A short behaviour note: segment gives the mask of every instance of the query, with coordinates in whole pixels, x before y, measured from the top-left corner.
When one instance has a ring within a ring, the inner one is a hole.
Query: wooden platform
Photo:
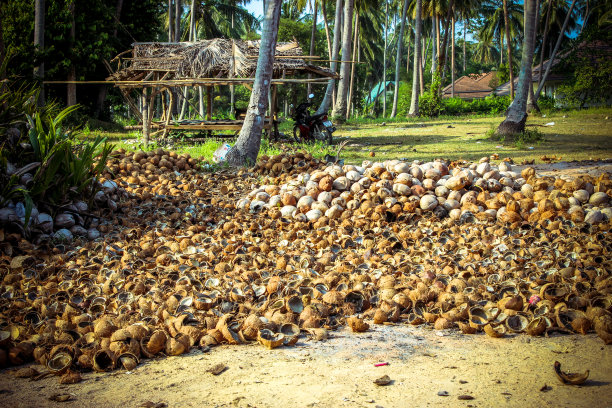
[[[196,131],[219,131],[224,130],[241,131],[244,121],[245,120],[212,120],[200,121],[195,120],[191,121],[186,121],[179,123],[174,123],[170,122],[167,127],[165,122],[155,122],[151,123],[151,129],[173,131],[187,130]],[[263,128],[267,130],[272,129],[274,124],[268,116],[265,120]],[[127,126],[124,128],[127,130],[141,130],[143,126],[141,125]]]

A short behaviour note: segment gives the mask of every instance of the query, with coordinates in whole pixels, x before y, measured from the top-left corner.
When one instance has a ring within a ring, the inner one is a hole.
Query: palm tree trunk
[[[455,79],[455,19],[454,14],[452,18],[452,22],[451,53],[451,97],[454,98],[455,94],[455,83],[454,85]]]
[[[342,121],[343,121],[346,115],[347,106],[346,105],[348,89],[349,73],[349,69],[350,63],[345,59],[350,56],[352,35],[351,29],[352,23],[352,17],[354,5],[354,0],[347,0],[344,9],[344,26],[342,36],[342,58],[343,62],[341,63],[340,76],[336,101],[333,111],[333,116]]]
[[[512,63],[512,49],[510,35],[509,18],[508,13],[507,0],[503,0],[504,17],[505,27],[505,33],[507,46],[508,58],[508,66],[510,81],[511,98],[514,98],[515,91],[514,88],[514,77]]]
[[[72,55],[73,53],[76,34],[75,27],[75,3],[71,2],[69,6],[69,10],[71,22],[70,33],[70,51]],[[76,85],[74,82],[70,83],[67,84],[67,106],[76,105]],[[72,81],[76,81],[76,69],[74,61],[70,61],[70,66],[68,76],[68,81]]]
[[[42,52],[44,48],[45,18],[45,0],[35,0],[35,13],[34,36],[34,46],[37,52]],[[41,57],[39,64],[34,67],[34,77],[42,81],[44,78],[44,61]],[[41,88],[37,102],[39,107],[40,106],[44,105],[45,100],[44,95],[44,89],[41,83]]]
[[[274,57],[276,47],[282,2],[278,0],[268,1],[264,21],[254,83],[245,120],[236,143],[226,156],[228,163],[235,166],[253,165],[256,160],[260,146],[266,110],[268,106],[268,97],[270,90],[270,83],[272,78]]]
[[[385,0],[385,25],[384,38],[383,61],[383,81],[382,79],[383,87],[383,118],[386,117],[386,69],[388,41],[388,0]]]
[[[522,52],[521,65],[517,89],[516,96],[512,103],[508,109],[506,118],[499,126],[497,130],[497,134],[510,136],[524,132],[527,115],[526,111],[531,71],[531,67],[533,59],[534,44],[535,16],[535,0],[525,0],[526,17],[524,32],[524,38]]]
[[[528,113],[533,111],[540,112],[539,107],[537,103],[534,99],[534,95],[533,78],[530,74],[530,83],[528,96],[527,103],[527,111]],[[534,30],[534,36],[533,40],[534,44],[534,48],[535,50],[536,39],[537,37],[538,25],[540,17],[540,0],[536,0],[536,15],[535,19],[536,23],[536,26]],[[526,8],[524,11],[524,22],[527,18],[526,12]]]
[[[424,90],[424,74],[423,76],[426,57],[425,58],[421,54],[417,60],[415,57],[415,61],[418,61],[418,67],[419,75],[418,73],[419,83],[419,94],[423,96]],[[424,49],[425,43],[424,38],[421,45]],[[415,33],[415,39],[416,37],[416,32]],[[415,56],[416,54],[416,49],[415,51]],[[416,45],[416,40],[415,43]],[[428,49],[428,44],[427,47]],[[416,26],[415,29],[416,30]]]
[[[469,26],[469,18],[466,18],[465,20],[463,32],[463,68],[462,73],[465,74],[467,61],[466,52],[466,36],[467,30]]]
[[[406,69],[407,75],[408,75],[410,68],[410,47],[411,35],[412,29],[410,24],[408,24],[408,28],[407,47],[407,59]]]
[[[330,70],[335,73],[337,68],[337,62],[339,53],[340,37],[340,24],[342,12],[342,0],[336,0],[336,10],[334,26],[334,35],[332,49],[332,54],[330,66]],[[333,102],[335,107],[336,101],[332,101],[335,88],[335,79],[329,79],[324,97],[319,108],[315,114],[319,114],[327,112],[332,102]]]
[[[181,40],[181,25],[180,27],[182,13],[181,0],[175,0],[175,33],[174,37],[176,42],[180,42]]]
[[[499,37],[500,45],[500,65],[503,65],[504,61],[503,54],[504,56],[504,43],[503,36],[504,34],[500,32],[500,39]]]
[[[353,97],[353,92],[355,72],[355,63],[353,62],[351,65],[351,73],[350,86],[348,100],[348,106],[347,110],[346,119],[348,120],[350,116]],[[359,14],[358,10],[355,14],[353,48],[352,57],[352,61],[356,60],[357,49],[358,45],[359,25]]]
[[[437,45],[438,42],[436,34],[436,29],[437,21],[435,16],[436,15],[432,16],[432,37],[433,41],[432,48],[432,62],[431,71],[432,75],[436,72],[437,66],[437,52],[439,49],[439,45]]]
[[[321,11],[323,19],[325,29],[327,45],[328,55],[329,60],[333,59],[332,58],[332,54],[331,39],[328,24],[326,12],[326,8],[325,6],[326,0],[321,0]],[[331,65],[331,60],[330,63]]]
[[[543,64],[546,45],[549,26],[551,10],[551,5],[553,1],[549,0],[547,9],[546,20],[544,30],[543,37],[541,45],[540,60],[538,76],[538,82],[540,82],[542,78],[542,72],[541,72]]]
[[[421,69],[420,57],[421,59],[421,31],[422,27],[421,16],[422,0],[416,0],[415,19],[415,40],[414,63],[412,91],[411,100],[411,104],[409,112],[409,116],[418,116],[419,112],[418,102],[419,96],[419,78]]]
[[[173,42],[174,40],[174,5],[173,0],[168,0],[168,42]]]
[[[398,38],[396,58],[395,79],[394,94],[392,110],[390,118],[396,117],[399,92],[399,85],[400,73],[401,59],[402,45],[403,41],[408,4],[409,0],[404,0],[404,3],[402,13],[402,18],[400,24],[400,30]]]
[[[544,75],[541,80],[538,87],[537,91],[535,92],[534,99],[537,102],[538,99],[553,64],[552,64],[557,53],[562,40],[574,7],[577,0],[572,0],[571,4],[565,19],[554,48],[549,60],[550,61],[546,68]]]
[[[312,56],[314,55],[315,47],[315,37],[317,21],[318,6],[318,2],[316,0],[314,1],[313,20],[311,33],[311,37],[309,55]],[[307,94],[311,94],[311,84],[310,81],[307,85]],[[308,79],[311,79],[311,74],[308,74]]]

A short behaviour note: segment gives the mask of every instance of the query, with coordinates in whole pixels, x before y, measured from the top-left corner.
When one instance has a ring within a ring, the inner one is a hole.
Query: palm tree
[[[238,166],[251,165],[255,163],[259,151],[265,115],[268,105],[268,98],[273,70],[273,65],[280,19],[281,1],[268,1],[267,5],[261,39],[255,78],[246,117],[239,136],[234,146],[227,154],[227,160],[230,165]]]
[[[420,71],[417,67],[420,65],[421,51],[421,40],[422,35],[421,28],[422,4],[422,0],[416,0],[415,15],[415,42],[413,78],[411,102],[409,113],[410,116],[418,116],[419,112],[418,104],[419,94],[419,79]]]
[[[511,98],[514,98],[514,77],[512,63],[512,47],[510,35],[509,19],[508,12],[507,0],[503,0],[503,7],[504,21],[506,41],[508,54],[508,67],[510,82],[510,88]]]
[[[511,136],[524,132],[527,115],[526,111],[527,107],[527,100],[531,79],[531,75],[534,47],[534,32],[536,24],[535,19],[536,13],[535,0],[525,0],[525,17],[526,15],[524,30],[525,35],[523,42],[521,64],[517,89],[516,96],[508,109],[506,118],[499,126],[497,130],[498,135]]]
[[[401,20],[400,25],[400,30],[397,42],[396,66],[395,69],[395,82],[393,102],[392,110],[390,118],[394,118],[396,116],[399,91],[399,83],[402,45],[404,34],[405,25],[408,6],[409,0],[404,0]]]
[[[563,38],[574,7],[576,3],[576,0],[572,0],[572,2],[567,14],[556,43],[553,51],[550,57],[550,62],[554,61],[554,59],[559,48],[561,42]],[[541,79],[539,83],[538,88],[534,95],[534,100],[536,103],[538,99],[544,84],[550,72],[551,67],[553,63],[549,63],[546,68],[544,75]]]
[[[344,25],[342,35],[342,58],[343,62],[341,63],[340,76],[336,101],[332,115],[341,122],[345,120],[347,105],[347,96],[349,88],[350,71],[349,73],[350,64],[346,58],[349,58],[351,49],[352,33],[352,20],[354,5],[354,0],[346,0],[344,8]]]
[[[506,24],[504,11],[503,7],[503,3],[498,0],[484,0],[482,7],[482,13],[485,19],[482,33],[491,38],[499,39],[500,60],[500,64],[503,64],[504,34]],[[522,36],[523,18],[523,10],[518,3],[510,1],[508,5],[508,26],[511,40]]]
[[[35,13],[34,36],[34,46],[37,52],[42,52],[44,48],[44,36],[45,30],[44,26],[45,14],[45,0],[35,0]],[[34,76],[41,80],[44,78],[44,61],[41,59],[38,65],[34,67]],[[38,105],[40,106],[44,105],[44,92],[41,84],[41,90],[39,94]]]
[[[332,47],[332,55],[330,65],[330,70],[335,73],[337,68],[337,63],[339,51],[340,37],[340,27],[342,8],[342,0],[336,0],[336,10],[334,26],[334,35]],[[332,101],[332,97],[335,87],[335,80],[330,78],[323,99],[316,114],[324,113],[328,111]]]

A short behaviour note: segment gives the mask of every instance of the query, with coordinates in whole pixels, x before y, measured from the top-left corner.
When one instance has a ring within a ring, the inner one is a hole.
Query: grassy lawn
[[[598,160],[612,158],[612,108],[596,108],[582,111],[548,112],[543,115],[531,115],[527,122],[527,129],[541,131],[542,139],[535,142],[518,143],[510,141],[491,140],[487,135],[488,130],[496,127],[503,120],[503,116],[442,117],[434,119],[418,118],[387,120],[384,125],[382,120],[357,119],[342,126],[334,133],[335,143],[348,138],[349,142],[340,155],[346,162],[359,163],[364,160],[407,159],[431,160],[437,158],[474,160],[496,153],[502,158],[510,157],[517,163],[527,160],[534,160],[538,163],[542,162],[541,157],[554,155],[561,160]],[[190,143],[185,139],[174,144],[173,150],[210,160],[215,149],[225,141],[212,139],[202,143]],[[307,148],[317,157],[323,157],[326,153],[335,151],[334,145],[330,148],[321,144],[314,146],[287,144],[288,145],[271,144],[263,139],[260,154],[275,154],[288,147]],[[126,140],[139,138],[139,133],[84,131],[84,137],[88,138],[100,134],[107,136],[110,141],[127,149],[137,149],[139,144],[125,144]],[[281,124],[281,131],[290,132],[291,121]],[[553,126],[543,126],[552,122]],[[375,158],[370,156],[373,151]]]

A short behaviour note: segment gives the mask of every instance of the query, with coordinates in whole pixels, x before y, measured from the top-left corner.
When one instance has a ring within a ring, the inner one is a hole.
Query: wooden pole
[[[149,112],[148,105],[148,88],[143,89],[142,103],[143,113],[142,111],[143,123],[143,135],[145,146],[147,146],[149,141],[149,134],[150,130],[149,125],[150,124],[149,119],[148,110]]]
[[[207,107],[206,120],[211,120],[212,118],[212,104],[213,100],[212,91],[212,86],[207,86]]]

